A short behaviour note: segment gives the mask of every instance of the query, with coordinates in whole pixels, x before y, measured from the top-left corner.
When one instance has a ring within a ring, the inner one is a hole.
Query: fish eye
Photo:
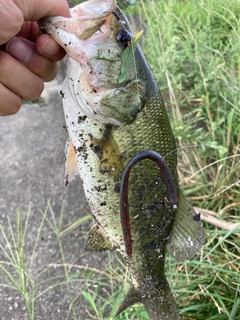
[[[117,33],[116,38],[117,42],[121,44],[124,48],[128,47],[129,43],[131,40],[132,39],[131,36],[126,30],[122,29]]]
[[[115,12],[111,12],[115,17],[119,23],[122,27],[122,29],[117,33],[116,38],[117,42],[121,44],[124,48],[128,47],[129,43],[130,42],[132,38],[128,31],[125,29],[123,24],[126,22],[122,21],[119,15]]]

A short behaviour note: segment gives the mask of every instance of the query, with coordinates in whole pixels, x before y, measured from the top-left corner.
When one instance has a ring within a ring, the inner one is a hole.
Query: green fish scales
[[[196,213],[178,187],[176,145],[167,114],[157,83],[139,47],[135,51],[134,58],[122,83],[118,83],[121,66],[121,56],[125,49],[120,41],[123,28],[133,36],[130,26],[126,18],[117,6],[115,0],[89,0],[70,10],[72,18],[56,17],[45,18],[42,22],[44,28],[68,53],[67,73],[62,92],[64,112],[69,138],[66,148],[66,183],[70,182],[75,176],[80,175],[85,193],[94,221],[84,248],[89,251],[116,250],[125,258],[132,280],[131,287],[119,308],[117,314],[136,302],[143,302],[151,319],[179,319],[177,307],[164,273],[165,253],[166,246],[173,256],[179,261],[192,257],[204,243],[204,233],[201,222],[194,218]],[[168,200],[168,190],[157,165],[149,160],[142,160],[132,167],[129,182],[129,209],[132,239],[132,257],[127,257],[120,217],[120,190],[122,175],[130,159],[140,152],[147,149],[159,153],[165,160],[171,173],[174,185],[178,192],[178,206],[176,211]],[[116,13],[121,21],[116,20]]]
[[[174,215],[174,211],[171,204],[167,200],[168,193],[165,184],[159,172],[159,168],[149,160],[145,160],[135,165],[131,172],[129,182],[129,209],[131,220],[131,228],[133,253],[129,265],[130,272],[134,275],[134,280],[137,285],[131,289],[124,301],[129,301],[129,305],[137,301],[144,301],[148,311],[153,319],[178,319],[176,307],[172,302],[172,296],[164,274],[165,248],[166,242],[168,241]],[[176,162],[175,143],[160,92],[157,90],[154,92],[150,92],[150,99],[146,101],[144,108],[136,120],[130,124],[113,132],[113,136],[118,146],[120,153],[125,155],[123,163],[123,167],[127,166],[127,161],[141,150],[150,149],[157,151],[160,155],[166,155],[166,161],[172,174],[175,186],[178,186],[176,170]],[[119,312],[125,309],[125,303],[120,307]],[[146,277],[146,270],[148,270],[148,277]],[[161,297],[163,303],[161,303],[159,297]]]

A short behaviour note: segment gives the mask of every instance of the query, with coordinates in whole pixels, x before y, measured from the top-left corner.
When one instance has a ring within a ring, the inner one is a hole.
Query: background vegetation
[[[240,219],[240,85],[240,21],[240,0],[221,1],[217,0],[151,0],[145,1],[139,0],[136,5],[127,10],[136,31],[145,29],[141,45],[149,63],[157,79],[169,112],[178,147],[180,184],[194,205],[209,211],[210,217],[220,220],[220,229],[214,225],[205,223],[207,237],[206,244],[195,258],[182,264],[178,264],[168,255],[166,265],[166,273],[177,301],[182,319],[215,320],[240,320],[240,237],[237,223]],[[123,296],[129,285],[129,275],[123,263],[113,254],[106,253],[101,256],[107,261],[107,270],[100,270],[76,265],[70,275],[67,265],[67,248],[64,243],[64,237],[81,224],[89,220],[88,216],[65,229],[57,221],[50,205],[43,214],[43,221],[36,238],[36,248],[43,224],[47,222],[51,227],[58,240],[65,277],[56,279],[56,285],[66,283],[66,287],[69,291],[70,306],[69,313],[73,319],[78,319],[74,306],[80,295],[84,297],[88,319],[112,319]],[[5,242],[0,248],[6,258],[0,263],[1,275],[5,286],[18,290],[25,300],[30,318],[34,320],[34,305],[37,298],[51,288],[39,291],[39,286],[30,277],[31,264],[26,266],[24,256],[24,241],[27,231],[27,223],[22,222],[21,213],[17,212],[17,236],[12,232],[12,240],[7,239],[5,231],[1,229]],[[137,304],[117,317],[117,319],[149,319],[143,306]],[[83,283],[78,297],[72,294],[71,283]],[[225,220],[229,224],[221,224]],[[11,250],[13,242],[15,250]]]
[[[134,23],[137,30],[144,28],[146,32],[142,39],[142,48],[157,79],[169,112],[178,147],[178,168],[181,186],[193,204],[198,207],[210,210],[207,220],[217,219],[229,222],[240,222],[240,72],[240,2],[236,0],[224,1],[213,0],[201,1],[154,0],[146,1],[140,0],[131,13],[131,17],[135,15],[140,18],[141,23]],[[184,265],[178,265],[169,257],[166,268],[181,311],[182,319],[240,319],[240,236],[234,224],[228,227],[223,223],[220,229],[206,223],[207,242],[196,260],[186,261]]]

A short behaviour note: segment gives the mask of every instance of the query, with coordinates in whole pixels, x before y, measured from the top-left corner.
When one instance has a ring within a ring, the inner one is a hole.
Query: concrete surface
[[[0,229],[0,261],[6,261],[6,256],[3,252],[3,248],[8,249],[3,234],[5,232],[14,250],[14,245],[8,223],[9,218],[13,227],[13,233],[16,237],[16,209],[21,208],[24,224],[26,220],[30,205],[31,209],[25,241],[25,262],[28,269],[32,259],[30,274],[36,286],[42,281],[46,282],[37,289],[36,295],[64,279],[64,272],[62,267],[57,268],[49,267],[50,264],[61,263],[61,256],[56,236],[46,221],[44,222],[37,246],[36,251],[32,254],[42,219],[40,209],[44,211],[50,199],[54,214],[58,221],[63,203],[64,209],[63,229],[89,212],[82,189],[80,179],[76,179],[66,188],[64,184],[64,167],[65,157],[64,150],[67,134],[63,128],[65,123],[59,94],[54,103],[48,103],[29,105],[24,105],[17,115],[6,117],[0,117],[0,226],[4,229]],[[44,294],[35,301],[35,320],[72,319],[72,315],[67,318],[70,305],[68,292],[66,284],[52,289]],[[67,263],[93,266],[97,264],[101,268],[98,262],[98,255],[84,253],[82,249],[86,231],[89,227],[89,223],[76,229],[64,238],[63,245]],[[18,292],[12,289],[0,286],[0,320],[22,320],[29,319],[27,312],[26,305]],[[77,300],[76,307],[78,319],[86,319],[84,300],[80,296]],[[85,288],[76,283],[73,287],[73,297],[77,296]],[[7,267],[11,274],[16,275],[15,271],[8,265]],[[0,284],[6,283],[2,277],[0,269]],[[51,279],[56,276],[61,276],[61,279]],[[102,253],[100,261],[104,261]],[[50,212],[46,215],[50,218]]]
[[[55,216],[58,221],[63,205],[64,209],[63,229],[89,212],[79,178],[69,184],[66,188],[64,182],[64,168],[65,156],[64,151],[67,134],[63,128],[65,122],[61,102],[61,97],[59,93],[65,72],[65,66],[63,61],[61,69],[56,79],[49,83],[45,83],[45,89],[42,96],[44,103],[38,104],[24,105],[17,115],[6,117],[0,117],[0,265],[7,261],[3,250],[15,252],[12,236],[17,237],[16,224],[16,210],[21,209],[24,225],[27,219],[27,213],[30,212],[26,235],[24,253],[25,263],[36,288],[36,295],[53,285],[53,288],[35,300],[35,320],[70,320],[74,318],[69,313],[70,303],[68,290],[66,284],[54,287],[58,283],[64,280],[64,272],[62,267],[51,268],[51,264],[62,263],[61,256],[56,236],[48,223],[44,221],[40,235],[38,233],[42,220],[42,211],[46,210],[49,200]],[[89,226],[89,221],[64,237],[63,247],[66,263],[97,267],[97,268],[104,271],[107,263],[107,255],[102,253],[96,254],[83,252],[83,245]],[[29,318],[25,302],[20,294],[12,288],[1,286],[10,282],[4,281],[0,268],[0,320],[28,320]],[[71,287],[73,299],[78,296],[75,302],[77,319],[82,320],[89,318],[85,310],[86,303],[79,293],[85,289],[83,280]],[[17,285],[18,278],[15,270],[7,264],[7,268],[14,277],[14,284]],[[4,232],[12,247],[8,249],[4,236]],[[123,6],[129,2],[123,1],[119,3]],[[9,225],[9,220],[13,229],[12,234]],[[35,249],[35,240],[39,239]],[[33,296],[33,292],[29,291],[29,296]],[[62,277],[58,279],[52,279],[56,276]],[[50,217],[49,210],[46,217]]]

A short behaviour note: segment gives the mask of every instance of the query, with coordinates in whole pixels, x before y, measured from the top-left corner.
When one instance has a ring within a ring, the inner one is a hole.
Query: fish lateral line
[[[141,160],[148,159],[156,163],[160,169],[163,178],[167,188],[168,192],[168,197],[170,202],[173,206],[173,209],[176,210],[177,208],[178,200],[177,191],[174,185],[171,173],[165,160],[163,156],[156,152],[152,150],[145,150],[138,153],[130,160],[125,169],[123,173],[120,191],[120,211],[121,223],[127,256],[131,258],[132,254],[132,244],[129,211],[128,192],[128,188],[130,172],[133,166]]]

